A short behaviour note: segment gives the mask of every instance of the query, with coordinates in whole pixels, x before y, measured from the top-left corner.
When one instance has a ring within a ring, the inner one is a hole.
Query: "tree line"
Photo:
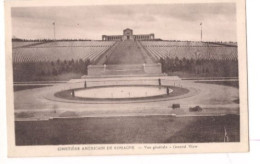
[[[162,66],[162,72],[170,74],[176,72],[190,73],[195,75],[196,76],[204,76],[229,77],[238,77],[238,61],[236,60],[216,60],[196,59],[188,59],[184,57],[184,58],[180,59],[177,57],[173,58],[160,58],[160,62]]]
[[[77,60],[70,59],[72,60],[62,60],[64,61],[59,60],[55,61],[37,62],[35,62],[13,63],[13,71],[14,81],[23,81],[40,80],[46,77],[56,76],[68,73],[72,73],[83,74],[81,75],[87,74],[87,68],[91,63],[92,62],[88,59],[84,60],[81,59]]]
[[[46,78],[50,78],[48,79],[54,78],[60,75],[71,73],[82,75],[87,75],[88,67],[91,63],[90,59],[82,60],[83,59],[76,60],[70,59],[72,60],[63,60],[40,62],[31,62],[17,63],[13,63],[13,75],[14,81],[33,81],[37,80],[40,81]],[[180,59],[177,57],[174,58],[160,58],[159,62],[161,63],[163,72],[171,75],[177,72],[182,73],[188,73],[193,75],[196,77],[200,77],[204,76],[211,77],[238,77],[238,60],[216,60],[194,59],[190,59],[184,58]]]
[[[12,41],[15,42],[44,42],[59,41],[93,41],[89,39],[54,39],[56,40],[52,39],[24,39],[16,38],[12,38]]]

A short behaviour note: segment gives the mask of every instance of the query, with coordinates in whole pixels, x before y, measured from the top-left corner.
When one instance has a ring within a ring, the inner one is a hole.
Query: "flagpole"
[[[56,40],[55,31],[55,22],[53,22],[53,26],[54,34],[54,40]]]
[[[202,23],[200,23],[201,29],[201,43],[202,41],[203,34],[202,31]]]

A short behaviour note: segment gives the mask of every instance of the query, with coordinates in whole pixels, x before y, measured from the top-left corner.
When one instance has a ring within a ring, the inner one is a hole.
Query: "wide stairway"
[[[154,68],[154,74],[159,74],[161,73],[161,69],[158,65],[147,52],[141,44],[137,41],[129,40],[124,40],[126,41],[121,41],[116,43],[112,48],[102,55],[102,60],[101,58],[97,64],[98,65],[91,65],[88,69],[88,75],[91,76],[108,76],[112,76],[117,75],[115,76],[126,75],[140,75],[153,74],[152,68],[153,70]]]
[[[118,43],[118,44],[113,51],[107,58],[106,62],[104,64],[110,65],[121,64],[139,64],[148,63],[152,63],[152,61],[142,49],[139,44],[135,41],[130,40],[126,40]]]

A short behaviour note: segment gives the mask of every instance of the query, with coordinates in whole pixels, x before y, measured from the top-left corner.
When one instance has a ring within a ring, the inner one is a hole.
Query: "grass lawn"
[[[26,82],[43,81],[67,81],[71,79],[79,79],[85,74],[77,73],[73,73],[69,72],[71,73],[64,73],[54,76],[56,75],[31,75],[29,74],[19,75],[19,78],[15,76],[14,77],[14,81],[17,82]]]
[[[65,73],[55,76],[51,75],[53,76],[44,76],[38,77],[39,79],[39,81],[67,81],[73,79],[79,79],[85,74],[77,73]]]
[[[58,119],[46,121],[15,121],[16,145],[42,145],[77,144],[97,144],[134,143],[180,143],[203,142],[223,142],[224,132],[224,126],[226,129],[231,142],[239,142],[239,115],[225,115],[227,116],[197,117],[174,117],[170,116],[128,117],[93,118]]]
[[[28,89],[31,89],[44,87],[53,86],[51,85],[23,85],[25,86],[21,85],[14,85],[13,88],[14,88],[14,92]]]
[[[239,81],[198,81],[195,83],[202,83],[211,84],[215,84],[229,86],[237,88],[239,88]]]

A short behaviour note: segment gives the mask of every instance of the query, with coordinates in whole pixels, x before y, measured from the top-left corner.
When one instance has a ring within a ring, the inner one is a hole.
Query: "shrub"
[[[190,107],[189,110],[191,112],[198,112],[202,111],[202,108],[199,106],[195,106],[197,107]]]
[[[172,108],[175,109],[176,108],[180,108],[180,104],[172,104]]]

